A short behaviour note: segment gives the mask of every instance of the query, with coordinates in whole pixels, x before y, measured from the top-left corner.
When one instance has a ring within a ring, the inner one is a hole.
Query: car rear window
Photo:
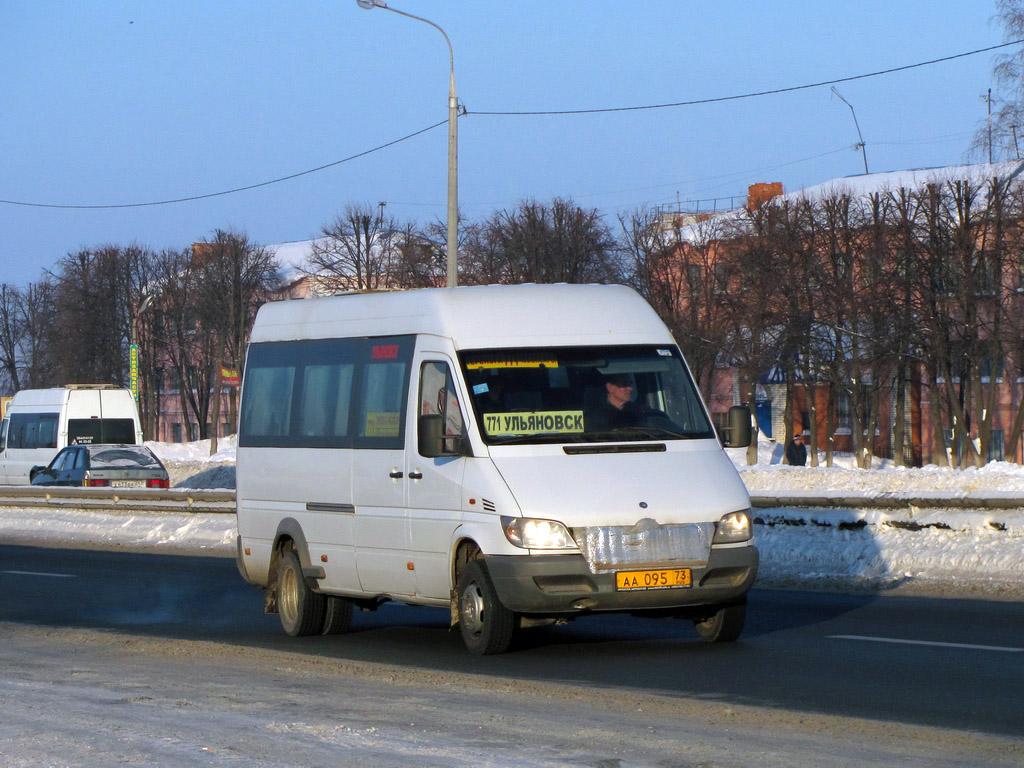
[[[117,448],[107,448],[90,452],[90,463],[93,468],[106,467],[137,467],[158,469],[162,466],[153,454],[146,450],[119,447]]]

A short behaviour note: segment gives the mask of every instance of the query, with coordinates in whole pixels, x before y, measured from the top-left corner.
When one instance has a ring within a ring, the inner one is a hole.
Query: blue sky
[[[459,99],[470,112],[459,121],[460,208],[464,217],[481,218],[521,200],[566,196],[614,217],[640,205],[743,195],[754,181],[783,181],[787,192],[864,170],[850,109],[823,87],[770,96],[685,107],[573,116],[485,116],[477,112],[564,110],[636,106],[722,97],[850,77],[1003,43],[992,0],[839,1],[525,0],[498,3],[455,0],[393,0],[391,6],[427,17],[445,29],[453,43]],[[208,194],[268,181],[352,156],[447,119],[448,55],[440,33],[426,25],[383,10],[362,11],[353,0],[174,2],[0,0],[0,199],[54,205],[136,204]],[[85,210],[0,205],[0,281],[25,286],[69,252],[109,243],[181,249],[220,228],[235,228],[266,244],[311,238],[349,203],[387,203],[387,213],[405,222],[445,218],[447,135],[443,126],[382,151],[300,178],[241,193],[171,205]],[[871,172],[959,164],[984,111],[994,54],[986,53],[909,71],[841,84],[837,88],[857,112]]]

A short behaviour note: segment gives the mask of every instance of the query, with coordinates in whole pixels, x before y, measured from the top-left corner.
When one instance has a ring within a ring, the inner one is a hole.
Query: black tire
[[[698,634],[703,641],[711,643],[732,642],[738,639],[744,627],[746,610],[746,602],[743,603],[721,606],[710,616],[703,620],[695,620],[694,623]]]
[[[353,603],[345,598],[334,596],[326,596],[326,604],[325,617],[323,625],[322,634],[327,635],[344,634],[349,630],[353,613]]]
[[[306,582],[298,556],[292,549],[283,553],[278,573],[278,610],[281,623],[287,634],[297,637],[321,633],[324,626],[326,610],[326,601],[325,596],[310,589]]]
[[[457,589],[457,600],[460,631],[467,649],[475,655],[487,655],[503,653],[510,647],[516,629],[516,615],[500,602],[486,568],[481,560],[473,560],[465,565],[459,577]]]

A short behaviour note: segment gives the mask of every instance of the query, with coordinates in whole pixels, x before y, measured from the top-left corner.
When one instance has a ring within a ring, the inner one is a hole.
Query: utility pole
[[[837,89],[833,86],[831,92],[850,108],[855,124],[859,139],[858,143],[853,146],[854,150],[860,149],[862,153],[865,175],[869,173],[866,155],[865,143],[862,136],[853,106],[843,97]]]

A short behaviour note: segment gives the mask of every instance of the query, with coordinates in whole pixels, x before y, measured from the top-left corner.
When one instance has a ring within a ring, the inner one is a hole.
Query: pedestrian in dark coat
[[[807,450],[803,443],[803,435],[798,433],[789,444],[786,449],[786,456],[788,464],[792,466],[805,466],[807,459]]]

